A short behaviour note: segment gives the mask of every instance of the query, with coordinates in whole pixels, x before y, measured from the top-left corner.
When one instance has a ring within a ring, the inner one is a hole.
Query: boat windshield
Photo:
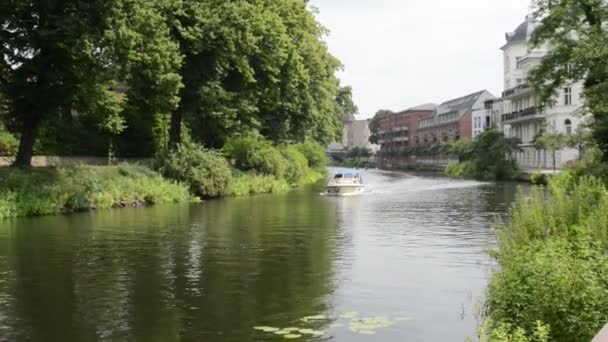
[[[334,179],[350,179],[359,178],[359,177],[353,174],[346,174],[338,173],[340,174],[335,174]]]

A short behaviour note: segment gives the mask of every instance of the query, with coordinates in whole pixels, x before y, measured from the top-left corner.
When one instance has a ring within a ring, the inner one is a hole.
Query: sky
[[[359,118],[370,118],[378,109],[388,109],[398,111],[429,102],[439,103],[485,89],[498,96],[503,89],[502,54],[500,49],[505,43],[505,33],[512,31],[522,22],[529,11],[530,0],[311,0],[311,4],[319,9],[318,20],[331,31],[326,38],[330,51],[344,63],[344,70],[339,74],[342,84],[353,86],[353,98],[359,109]]]

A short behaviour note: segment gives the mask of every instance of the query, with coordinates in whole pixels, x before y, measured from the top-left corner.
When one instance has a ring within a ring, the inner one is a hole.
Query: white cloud
[[[486,88],[497,95],[502,89],[502,57],[499,49],[504,43],[504,33],[512,30],[523,21],[528,11],[529,0],[366,0],[311,0],[312,4],[320,10],[318,18],[331,32],[327,39],[331,52],[343,62],[345,69],[340,76],[344,84],[351,84],[354,89],[354,98],[360,109],[360,117],[370,117],[379,109],[400,110],[427,102],[440,102]]]

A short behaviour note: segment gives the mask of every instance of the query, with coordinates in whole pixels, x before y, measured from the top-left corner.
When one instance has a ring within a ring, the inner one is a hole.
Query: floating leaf
[[[257,326],[259,327],[254,327],[253,329],[262,331],[267,332],[275,332],[281,330],[278,328],[263,326]]]
[[[290,332],[292,331],[283,330],[280,330],[273,332],[278,335],[284,335],[292,333]]]
[[[288,328],[284,328],[281,330],[286,331],[292,332],[295,331],[299,331],[300,329],[301,328],[294,327],[290,327]]]
[[[285,337],[283,338],[288,339],[296,339],[302,337],[302,335],[296,334],[288,334],[283,336]]]
[[[340,323],[334,323],[330,325],[330,328],[339,328],[344,326],[344,324]]]
[[[307,322],[311,320],[327,320],[328,318],[327,316],[323,315],[317,315],[313,316],[308,316],[301,319],[303,321]]]
[[[302,334],[304,334],[318,336],[324,335],[322,331],[318,331],[311,329],[301,329],[298,331]]]

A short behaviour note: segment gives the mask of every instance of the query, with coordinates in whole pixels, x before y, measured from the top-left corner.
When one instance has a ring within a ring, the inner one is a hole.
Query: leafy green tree
[[[378,110],[370,122],[370,132],[371,132],[369,140],[371,144],[377,144],[380,139],[380,133],[379,135],[380,127],[380,121],[384,118],[394,114],[395,113],[390,110]]]
[[[184,121],[190,126],[194,137],[209,146],[221,147],[228,136],[237,133],[257,132],[274,141],[313,139],[322,142],[330,142],[341,130],[341,114],[356,109],[350,98],[350,88],[340,88],[335,73],[342,65],[331,55],[322,39],[326,31],[317,21],[304,2],[297,0],[251,0],[245,1],[197,0],[173,2],[176,8],[169,17],[174,38],[179,44],[184,61],[180,71],[186,86],[181,90],[179,107],[172,113],[170,139],[172,144],[179,142]]]
[[[168,64],[167,59],[178,59],[179,55],[172,54],[167,29],[159,18],[160,3],[141,0],[84,1],[48,0],[5,0],[0,5],[0,37],[2,42],[0,64],[0,87],[11,102],[10,113],[20,127],[20,142],[15,165],[29,167],[39,128],[48,120],[66,113],[77,112],[81,115],[98,115],[106,127],[123,128],[116,116],[122,111],[123,99],[115,95],[116,81],[125,81],[129,86],[127,105],[136,110],[146,109],[142,104],[149,104],[147,110],[164,110],[176,102],[175,87],[179,84],[178,75],[169,75],[160,68],[153,68],[158,64]],[[158,92],[146,92],[150,88],[158,88]]]
[[[531,72],[530,77],[532,83],[537,90],[543,103],[550,104],[552,98],[559,89],[575,81],[584,81],[584,87],[583,94],[586,110],[592,114],[594,119],[592,134],[594,140],[603,153],[605,161],[608,161],[608,99],[605,95],[608,91],[608,69],[605,64],[608,59],[608,32],[605,28],[608,17],[608,2],[601,0],[533,0],[533,6],[535,10],[535,16],[541,20],[533,34],[531,42],[533,46],[538,46],[548,43],[551,47],[551,51],[543,60],[540,66]]]
[[[538,149],[549,151],[552,153],[553,167],[554,172],[557,168],[557,151],[561,150],[569,146],[570,137],[564,134],[560,133],[550,133],[544,130],[543,130],[533,139],[533,145]]]
[[[345,86],[338,88],[337,93],[335,98],[338,106],[341,110],[340,114],[343,116],[347,116],[354,115],[358,113],[358,108],[355,104],[352,97],[352,86]]]

